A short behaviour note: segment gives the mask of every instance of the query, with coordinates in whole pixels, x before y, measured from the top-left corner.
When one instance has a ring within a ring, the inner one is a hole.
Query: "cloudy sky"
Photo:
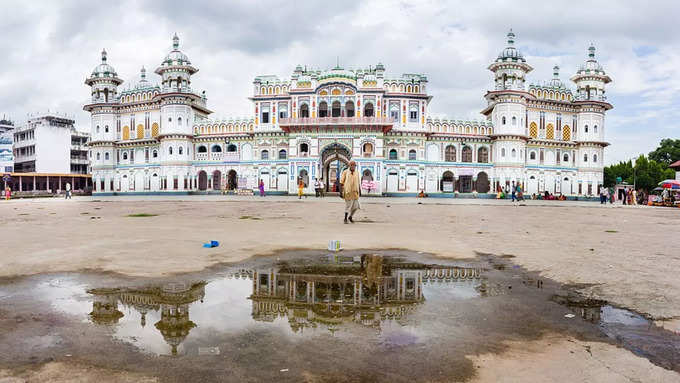
[[[607,164],[653,150],[662,137],[680,138],[680,1],[633,2],[609,1],[436,1],[290,1],[208,1],[194,0],[97,2],[93,1],[0,1],[3,17],[0,26],[2,61],[0,68],[0,112],[19,122],[29,114],[56,110],[76,117],[78,128],[89,129],[89,121],[81,106],[87,102],[89,91],[83,82],[99,61],[102,47],[109,52],[109,62],[128,86],[137,82],[142,65],[148,69],[153,82],[159,77],[152,73],[170,49],[173,32],[180,36],[180,48],[200,71],[192,78],[195,91],[206,90],[215,117],[244,116],[253,111],[247,98],[251,94],[253,76],[272,73],[288,79],[296,64],[322,69],[334,67],[337,57],[345,68],[364,68],[382,61],[389,75],[424,72],[430,80],[431,114],[459,118],[481,118],[485,91],[491,87],[492,75],[486,68],[506,43],[506,32],[513,27],[517,44],[534,70],[529,76],[531,82],[550,79],[553,65],[561,66],[561,79],[566,82],[586,56],[591,41],[597,48],[597,58],[614,81],[608,87],[608,99],[614,106],[607,116],[606,139],[613,144],[606,151]]]

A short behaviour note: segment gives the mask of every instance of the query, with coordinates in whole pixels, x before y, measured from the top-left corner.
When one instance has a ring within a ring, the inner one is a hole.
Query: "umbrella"
[[[659,187],[655,188],[651,191],[657,192],[660,191],[663,191],[663,188]]]
[[[665,189],[676,189],[680,190],[680,180],[676,180],[668,179],[663,181],[658,184],[661,187]]]

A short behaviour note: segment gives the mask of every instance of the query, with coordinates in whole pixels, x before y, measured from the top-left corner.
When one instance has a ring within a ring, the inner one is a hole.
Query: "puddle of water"
[[[15,352],[34,353],[51,345],[83,358],[97,358],[84,350],[99,350],[109,363],[130,367],[130,358],[125,356],[135,350],[150,359],[137,360],[137,369],[157,363],[156,358],[169,356],[188,371],[199,370],[208,381],[217,376],[214,358],[232,367],[229,373],[257,379],[278,379],[279,370],[291,368],[289,375],[298,381],[304,373],[322,377],[343,376],[351,380],[467,379],[475,373],[465,355],[502,350],[507,339],[537,339],[545,331],[571,331],[597,339],[601,334],[663,367],[680,371],[680,337],[652,325],[642,316],[600,301],[583,299],[564,291],[556,283],[529,275],[505,260],[489,262],[489,258],[467,263],[427,262],[415,262],[408,256],[352,253],[344,255],[283,256],[276,261],[270,258],[255,259],[212,275],[186,276],[154,283],[118,283],[115,279],[99,282],[96,276],[87,279],[77,274],[39,277],[14,285],[2,286],[0,293],[16,312],[66,315],[66,321],[20,341],[8,337],[8,344],[26,345]],[[88,340],[68,339],[69,325],[76,332],[92,334]],[[564,318],[571,311],[577,318]]]

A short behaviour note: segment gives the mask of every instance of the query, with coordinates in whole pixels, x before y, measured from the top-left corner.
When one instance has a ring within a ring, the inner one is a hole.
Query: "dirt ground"
[[[218,263],[238,261],[256,255],[266,255],[281,249],[324,249],[331,239],[341,240],[343,247],[348,249],[399,248],[430,253],[443,257],[470,258],[479,253],[515,256],[511,261],[559,282],[581,286],[589,295],[640,312],[665,327],[677,332],[680,315],[680,280],[675,273],[680,267],[680,209],[608,206],[590,203],[528,201],[523,207],[504,201],[457,201],[434,199],[364,199],[355,224],[342,224],[342,201],[336,197],[319,200],[312,197],[301,200],[288,197],[246,198],[147,198],[131,198],[3,201],[0,206],[3,248],[0,258],[0,278],[49,272],[93,269],[137,276],[159,276],[200,270]],[[478,381],[564,381],[564,370],[579,371],[578,381],[680,381],[679,374],[658,367],[626,350],[607,344],[589,344],[576,340],[554,339],[549,336],[542,340],[510,346],[518,352],[470,356],[480,368]],[[0,381],[42,381],[41,375],[59,382],[58,370],[87,374],[87,366],[51,363],[32,373],[14,377],[0,370]],[[202,249],[202,242],[219,240],[219,248]],[[117,381],[143,379],[121,375]],[[105,372],[92,370],[92,378]]]

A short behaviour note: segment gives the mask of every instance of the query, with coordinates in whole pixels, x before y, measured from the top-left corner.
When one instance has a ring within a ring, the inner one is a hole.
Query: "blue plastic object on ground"
[[[213,240],[210,243],[212,248],[213,247],[217,247],[219,246],[219,242],[215,240]]]
[[[205,248],[210,248],[212,247],[211,243],[204,243],[203,246]]]

